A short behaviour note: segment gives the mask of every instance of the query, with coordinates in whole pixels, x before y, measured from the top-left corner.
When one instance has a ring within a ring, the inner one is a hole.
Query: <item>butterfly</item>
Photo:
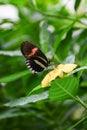
[[[30,42],[26,41],[22,43],[21,46],[21,51],[25,58],[26,58],[26,64],[28,69],[29,67],[29,71],[30,69],[33,73],[37,73],[43,71],[47,66],[48,68],[49,62],[47,58],[44,54],[37,46]]]

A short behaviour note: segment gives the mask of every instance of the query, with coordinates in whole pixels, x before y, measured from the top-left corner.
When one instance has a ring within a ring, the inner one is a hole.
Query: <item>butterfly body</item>
[[[26,59],[26,64],[29,69],[34,73],[37,73],[43,71],[47,66],[48,68],[49,62],[48,60],[42,51],[35,45],[27,41],[25,42],[23,42],[21,46],[21,51],[24,56]]]

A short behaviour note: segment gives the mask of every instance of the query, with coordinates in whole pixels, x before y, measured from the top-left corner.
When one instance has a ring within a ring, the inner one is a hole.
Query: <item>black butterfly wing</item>
[[[38,51],[38,48],[34,45],[31,43],[27,41],[26,41],[22,43],[21,46],[21,51],[25,58],[29,58],[30,56],[29,57],[30,53],[31,55],[32,49],[37,48]]]
[[[45,55],[44,54],[38,47],[31,43],[26,41],[27,42],[23,42],[21,46],[21,51],[24,56],[25,56],[26,60],[26,64],[27,66],[33,73],[37,73],[42,71],[47,67],[49,63]]]
[[[33,56],[28,59],[26,59],[26,64],[28,69],[29,68],[33,73],[37,73],[42,71],[48,66],[48,62],[44,60],[40,57],[36,56]]]

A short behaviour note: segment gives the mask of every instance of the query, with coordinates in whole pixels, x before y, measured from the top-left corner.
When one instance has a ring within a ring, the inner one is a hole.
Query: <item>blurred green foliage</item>
[[[0,0],[0,8],[6,5],[10,5],[16,9],[16,15],[17,19],[15,20],[10,18],[6,18],[0,19],[0,130],[25,130],[23,129],[30,130],[28,129],[35,130],[72,130],[73,128],[76,130],[87,130],[87,111],[86,113],[87,105],[87,68],[83,66],[87,66],[87,15],[86,11],[87,7],[87,1],[74,0],[76,1],[72,5],[72,9],[70,10],[67,5],[71,2],[69,1],[65,2],[62,0],[49,0],[45,1],[41,0]],[[42,89],[40,85],[43,78],[49,71],[49,69],[39,74],[35,75],[28,71],[25,64],[25,60],[20,51],[20,46],[23,41],[30,41],[37,45],[47,56],[55,66],[61,63],[76,63],[78,66],[83,68],[83,70],[79,71],[73,75],[71,75],[70,79],[58,79],[53,82],[50,87]],[[8,9],[4,9],[8,12],[6,13],[11,13]],[[4,15],[5,13],[3,10],[0,14]],[[4,27],[5,25],[9,25],[8,27]]]

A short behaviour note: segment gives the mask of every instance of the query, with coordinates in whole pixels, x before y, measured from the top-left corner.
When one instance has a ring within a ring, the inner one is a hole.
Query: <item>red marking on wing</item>
[[[34,48],[30,51],[32,52],[27,55],[29,56],[33,56],[38,50],[38,48]]]

